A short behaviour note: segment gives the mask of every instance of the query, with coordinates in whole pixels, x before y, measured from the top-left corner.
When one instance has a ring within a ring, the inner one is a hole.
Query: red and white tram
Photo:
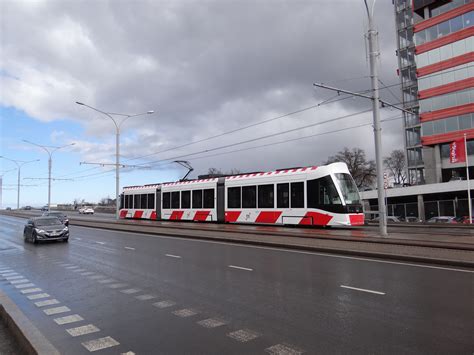
[[[193,221],[227,223],[283,224],[323,226],[345,226],[362,225],[364,221],[362,206],[357,188],[345,163],[334,163],[326,166],[297,168],[267,172],[236,175],[205,179],[183,181],[150,185],[125,187],[121,196],[120,218]]]

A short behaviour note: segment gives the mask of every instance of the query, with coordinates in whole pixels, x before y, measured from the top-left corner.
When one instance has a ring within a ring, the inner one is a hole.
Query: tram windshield
[[[340,189],[343,198],[346,204],[361,204],[359,193],[356,185],[351,175],[347,174],[340,173],[336,173],[335,175],[337,183]]]

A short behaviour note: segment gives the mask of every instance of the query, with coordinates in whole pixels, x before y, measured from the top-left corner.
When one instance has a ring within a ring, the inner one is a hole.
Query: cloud
[[[227,1],[104,1],[96,2],[55,0],[39,2],[2,1],[3,26],[0,83],[1,88],[0,104],[22,110],[35,119],[47,122],[62,118],[82,122],[90,138],[79,141],[76,148],[84,160],[110,160],[114,153],[113,136],[115,127],[107,118],[73,102],[82,101],[106,111],[130,114],[155,110],[157,114],[132,118],[123,125],[122,153],[125,159],[157,152],[316,104],[335,94],[313,87],[312,82],[323,82],[353,90],[370,89],[364,39],[366,17],[362,3],[353,1]],[[373,156],[372,132],[370,126],[299,141],[204,159],[192,154],[189,159],[199,173],[205,172],[209,166],[253,170],[319,163],[344,146],[359,146],[367,150],[368,156]],[[137,160],[141,163],[174,157],[277,132],[370,108],[370,102],[359,99],[349,99],[198,144]],[[376,20],[379,26],[381,58],[380,77],[387,84],[397,84],[393,6],[390,2],[378,2],[376,8]],[[273,141],[350,126],[371,119],[371,114],[275,138]],[[386,151],[403,146],[401,124],[397,121],[384,124],[384,142]],[[383,97],[392,102],[396,99],[385,89]],[[52,138],[60,139],[61,134],[53,133]],[[396,85],[391,91],[400,95]],[[389,111],[385,116],[397,114]]]

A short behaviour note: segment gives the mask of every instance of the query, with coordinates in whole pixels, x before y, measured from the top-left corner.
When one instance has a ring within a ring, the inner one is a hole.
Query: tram
[[[120,219],[139,219],[204,222],[284,225],[333,226],[355,226],[364,224],[364,215],[358,190],[345,163],[335,163],[323,166],[315,166],[224,176],[138,186],[124,187],[120,200]]]

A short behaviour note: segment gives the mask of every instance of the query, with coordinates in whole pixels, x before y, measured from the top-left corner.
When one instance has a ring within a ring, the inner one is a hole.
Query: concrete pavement
[[[0,221],[0,258],[1,270],[0,286],[62,353],[87,354],[95,346],[104,346],[100,353],[163,353],[242,354],[265,353],[276,354],[323,353],[449,353],[470,354],[474,348],[472,337],[474,311],[472,306],[474,270],[337,255],[231,244],[102,230],[71,226],[71,242],[39,245],[24,244],[21,238],[23,220],[1,216]],[[67,317],[75,322],[58,325],[58,320]],[[39,289],[28,294],[21,291]],[[30,283],[34,285],[25,287],[16,287]]]

